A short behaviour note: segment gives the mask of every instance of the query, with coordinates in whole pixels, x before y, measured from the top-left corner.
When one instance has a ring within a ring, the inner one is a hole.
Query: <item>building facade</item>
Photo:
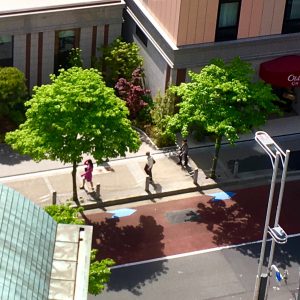
[[[188,80],[187,72],[191,70],[197,72],[213,58],[222,58],[227,61],[237,56],[251,63],[256,70],[259,77],[260,64],[292,54],[296,62],[292,60],[291,64],[299,64],[300,60],[297,56],[300,52],[300,0],[126,0],[127,6],[125,14],[124,35],[128,40],[138,43],[145,61],[145,67],[148,86],[154,96],[159,91],[163,92],[169,84],[178,84]],[[300,69],[295,73],[286,72],[295,77],[300,76]],[[298,87],[290,85],[294,93],[299,94]]]
[[[58,224],[42,209],[18,192],[0,183],[0,239],[1,243],[0,252],[0,299],[12,300],[57,300],[61,299],[80,300],[86,300],[88,296],[88,286],[90,259],[93,227],[85,225]]]
[[[55,73],[64,63],[67,53],[71,48],[78,47],[82,50],[82,56],[85,68],[91,66],[91,57],[97,56],[97,48],[107,45],[117,37],[121,35],[123,9],[125,4],[123,0],[52,0],[42,1],[34,0],[30,1],[14,0],[2,1],[0,5],[0,66],[14,66],[21,70],[25,74],[29,88],[49,82],[49,74]]]

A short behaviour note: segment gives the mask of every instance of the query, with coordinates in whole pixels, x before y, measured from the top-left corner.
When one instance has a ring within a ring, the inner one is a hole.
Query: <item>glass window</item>
[[[13,37],[8,35],[4,35],[0,36],[0,66],[4,67],[7,66],[13,66]]]
[[[0,299],[19,299],[24,298],[33,300],[48,299],[50,282],[49,279],[51,274],[53,257],[53,248],[55,243],[57,224],[43,209],[38,207],[32,202],[23,197],[17,192],[5,186],[0,184],[0,198],[1,208],[5,213],[1,216],[5,222],[6,226],[2,224],[0,227]],[[14,210],[18,210],[23,217],[22,223],[16,222],[14,216],[10,213]],[[10,203],[18,203],[19,205],[13,207]],[[24,209],[25,207],[32,207],[32,210]],[[24,297],[19,296],[21,292]],[[27,205],[22,204],[27,201]],[[43,278],[47,278],[46,282]],[[6,287],[9,287],[7,291]]]
[[[218,18],[217,22],[216,35],[215,40],[218,41],[235,40],[237,37],[239,19],[240,5],[241,0],[221,0],[219,4]]]
[[[300,0],[294,0],[293,2],[292,0],[291,6],[290,19],[299,19],[300,17]]]
[[[59,69],[61,68],[65,68],[69,67],[68,64],[68,58],[69,52],[72,48],[76,48],[79,47],[79,38],[80,30],[78,29],[71,29],[69,30],[57,31],[55,37],[55,52],[54,67],[54,71],[57,75]]]
[[[285,10],[285,12],[283,24],[282,33],[286,34],[287,33],[291,33],[300,32],[300,0],[287,0]]]

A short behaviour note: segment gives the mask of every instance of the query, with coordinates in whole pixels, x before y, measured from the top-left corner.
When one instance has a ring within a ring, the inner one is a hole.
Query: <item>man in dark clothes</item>
[[[182,142],[182,147],[181,145],[180,150],[178,158],[179,158],[179,162],[176,164],[180,165],[182,164],[182,160],[184,160],[184,166],[187,166],[188,162],[188,148],[187,139],[184,139]]]

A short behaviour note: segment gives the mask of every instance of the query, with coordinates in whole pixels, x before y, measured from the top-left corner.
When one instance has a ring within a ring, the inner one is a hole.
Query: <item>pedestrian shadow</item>
[[[89,201],[90,200],[91,201],[95,201],[99,206],[100,207],[104,210],[106,211],[106,210],[104,206],[104,202],[102,200],[101,195],[99,195],[95,192],[97,191],[90,191],[92,192],[87,192],[87,193],[90,197]]]
[[[153,181],[149,183],[149,187],[151,185],[153,188],[155,193],[161,193],[162,191],[162,186],[160,184]],[[149,190],[146,192],[149,194],[154,194]]]
[[[164,252],[163,233],[163,226],[159,225],[153,217],[144,215],[140,216],[138,225],[134,226],[130,225],[122,225],[119,218],[107,218],[103,221],[97,221],[97,215],[93,216],[86,216],[86,224],[93,226],[93,235],[92,248],[98,249],[97,258],[99,260],[107,258],[112,258],[117,264],[121,264],[146,260],[165,256]],[[145,285],[158,280],[158,277],[166,273],[168,269],[162,260],[153,264],[131,266],[137,271],[132,273],[132,276],[125,275],[126,270],[123,268],[117,268],[112,270],[112,274],[109,282],[107,285],[107,291],[114,291],[127,290],[133,294],[139,296],[142,294],[142,289]]]
[[[172,160],[173,162],[177,164],[179,169],[181,168],[182,170],[187,172],[188,174],[192,175],[194,172],[194,170],[190,163],[192,159],[189,156],[188,163],[186,166],[181,164],[182,165],[178,164],[179,162],[178,154],[175,154],[168,157],[168,158]]]
[[[109,162],[108,158],[106,161],[102,163],[102,165],[105,169],[106,171],[111,172],[115,172],[114,168],[111,167],[109,163]]]
[[[73,201],[75,202],[77,206],[81,206],[83,202],[84,203],[88,201],[90,201],[93,203],[95,203],[95,206],[100,208],[104,211],[106,211],[106,207],[105,209],[104,204],[100,194],[99,196],[95,190],[89,190],[84,187],[81,191],[83,191],[83,195],[82,193],[80,197],[79,195],[79,201]]]

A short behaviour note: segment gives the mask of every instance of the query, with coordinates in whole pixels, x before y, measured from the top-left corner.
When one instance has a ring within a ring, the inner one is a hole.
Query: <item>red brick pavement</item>
[[[111,257],[119,264],[133,262],[188,252],[253,241],[261,240],[269,192],[269,186],[265,186],[235,191],[236,195],[232,199],[221,201],[212,201],[212,196],[204,196],[190,197],[161,203],[157,203],[136,207],[136,212],[130,216],[118,218],[111,218],[112,214],[106,213],[88,214],[88,222],[94,226],[93,247],[99,249],[99,258]],[[284,196],[280,225],[290,234],[300,232],[299,212],[300,204],[300,195],[299,182],[287,183]],[[195,221],[175,224],[171,223],[166,216],[167,213],[186,209],[192,209],[199,218]],[[276,193],[273,207],[276,207]]]

